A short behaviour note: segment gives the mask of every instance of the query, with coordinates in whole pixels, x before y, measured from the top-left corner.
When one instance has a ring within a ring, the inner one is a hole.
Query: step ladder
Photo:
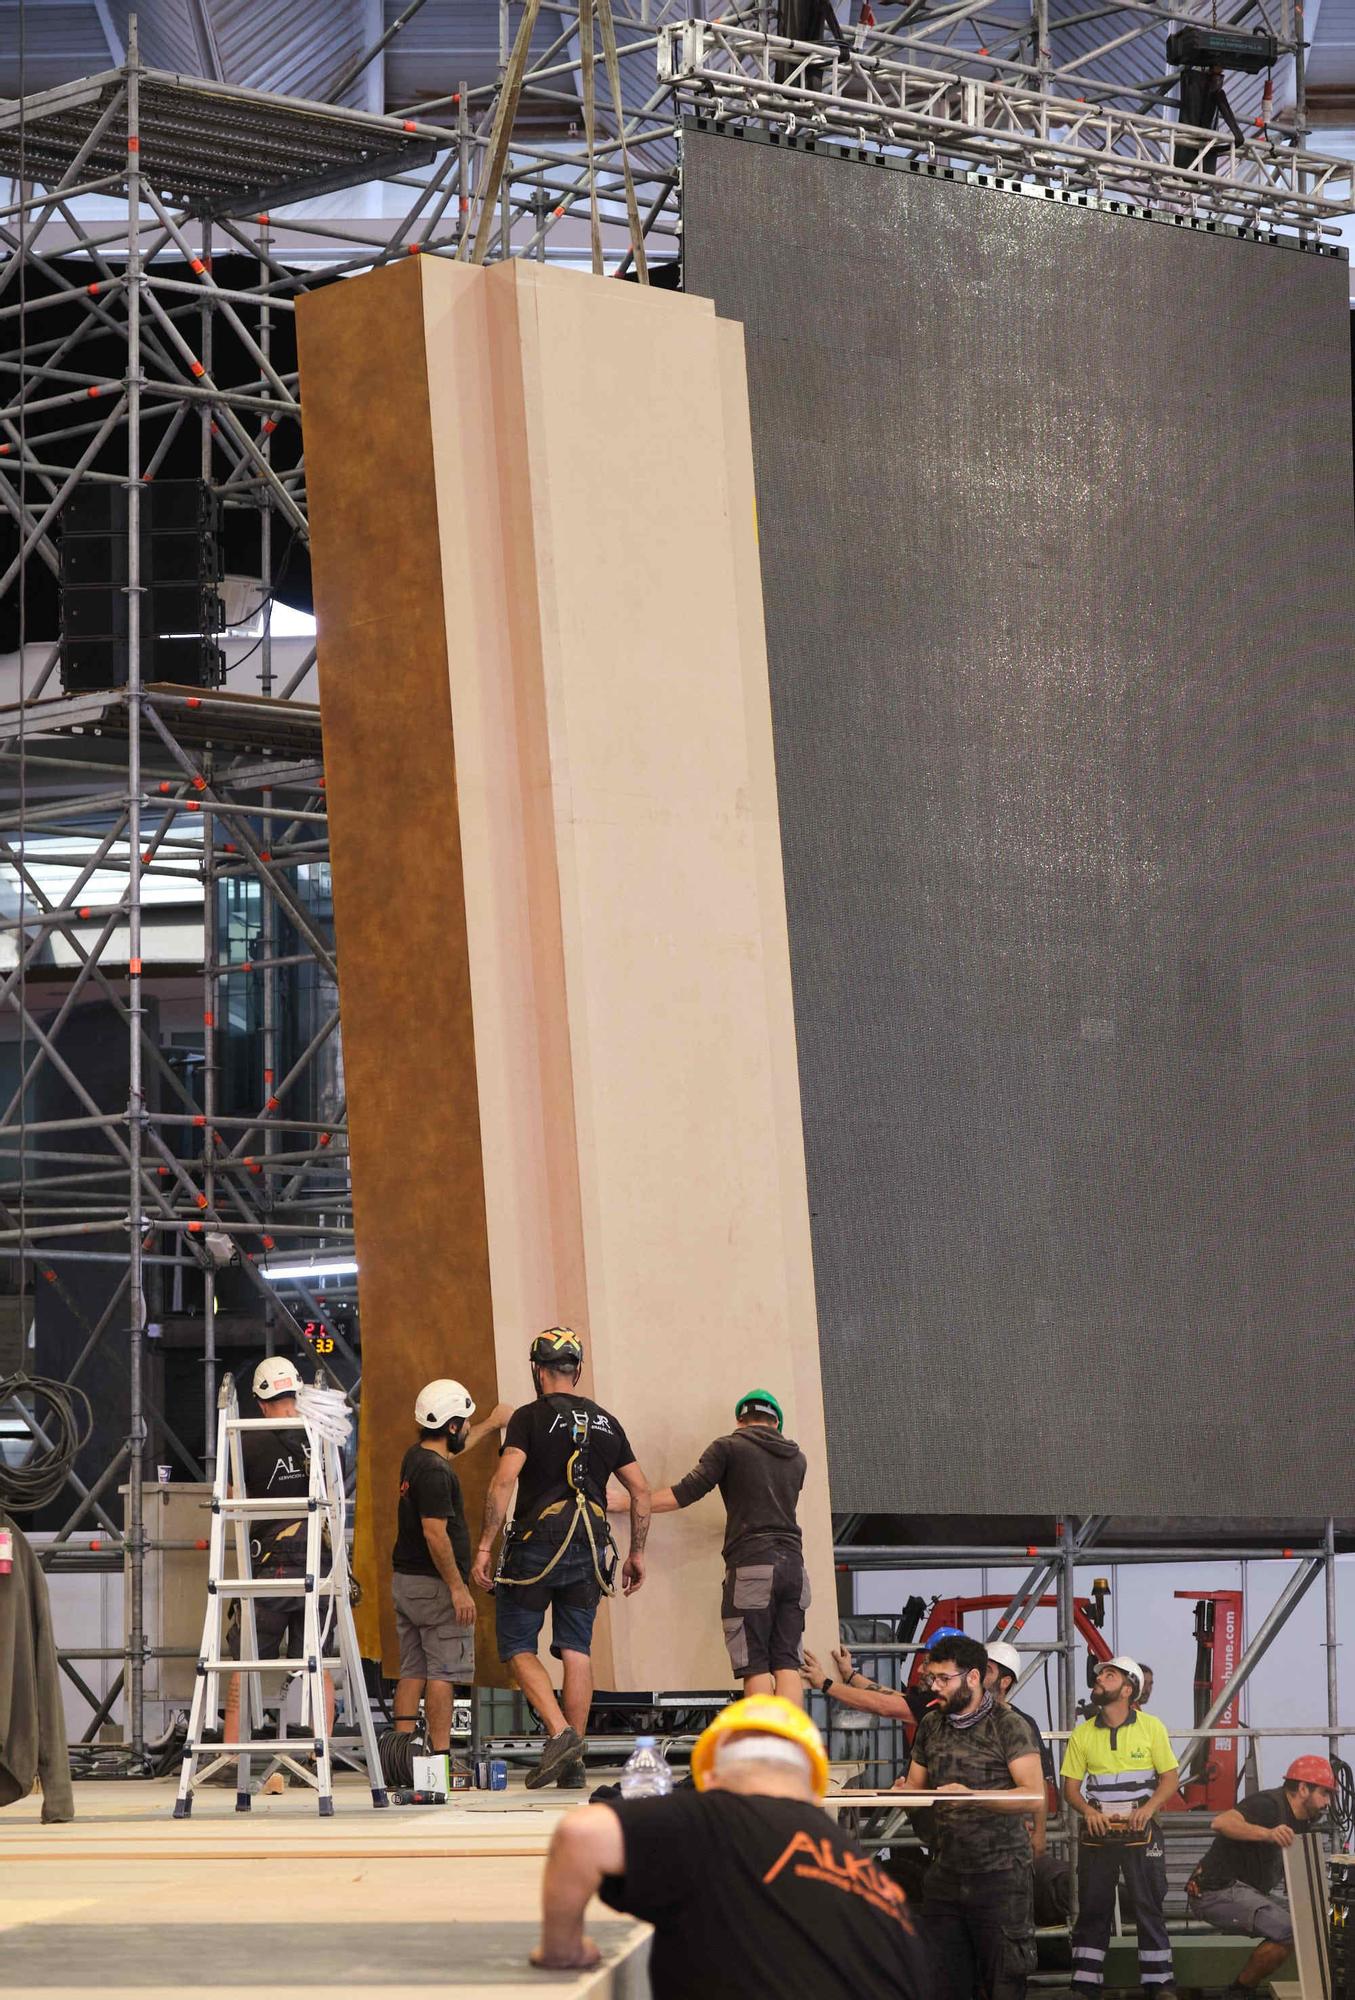
[[[357,1722],[357,1737],[336,1739],[343,1756],[364,1762],[375,1808],[388,1803],[352,1614],[342,1471],[337,1443],[304,1417],[241,1419],[233,1377],[224,1376],[218,1399],[218,1440],[210,1532],[207,1604],[174,1818],[189,1817],[197,1789],[237,1758],[236,1812],[250,1811],[252,1760],[264,1757],[269,1769],[289,1772],[316,1791],[320,1816],[333,1814],[332,1762],[334,1749],[327,1718],[324,1690],[325,1670],[343,1682],[347,1711]],[[309,1461],[309,1490],[306,1498],[262,1499],[246,1497],[241,1439],[246,1432],[304,1432]],[[255,1579],[250,1562],[250,1523],[304,1516],[306,1527],[305,1574]],[[304,1646],[301,1660],[259,1658],[254,1608],[259,1599],[298,1599],[304,1601]],[[300,1677],[303,1721],[311,1740],[263,1737],[262,1676]],[[240,1716],[244,1731],[236,1741],[207,1741],[203,1733],[223,1718],[222,1682],[241,1675]],[[228,1658],[225,1641],[228,1607],[239,1602],[240,1659]],[[235,1553],[235,1576],[226,1575],[227,1526]],[[314,1758],[313,1770],[298,1760],[297,1753]]]

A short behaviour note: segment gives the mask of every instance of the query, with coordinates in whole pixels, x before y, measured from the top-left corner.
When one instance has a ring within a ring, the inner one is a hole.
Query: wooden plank
[[[1286,1892],[1294,1933],[1294,1949],[1302,2000],[1333,2000],[1328,1945],[1329,1901],[1327,1850],[1322,1834],[1304,1832],[1283,1852]]]

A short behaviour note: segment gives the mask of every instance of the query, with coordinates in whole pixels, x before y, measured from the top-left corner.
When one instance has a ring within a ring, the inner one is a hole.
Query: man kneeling
[[[1336,1780],[1327,1760],[1307,1754],[1291,1763],[1282,1786],[1252,1794],[1211,1821],[1216,1838],[1187,1886],[1190,1913],[1221,1932],[1257,1937],[1260,1941],[1227,1993],[1247,1996],[1263,1986],[1291,1954],[1293,1938],[1292,1920],[1287,1905],[1272,1893],[1282,1878],[1284,1848],[1291,1846],[1299,1833],[1312,1830],[1330,1807]]]
[[[531,1962],[542,1969],[586,1968],[598,1963],[599,1951],[582,1929],[586,1906],[597,1892],[613,1908],[655,1925],[649,1971],[653,2000],[771,2000],[925,2000],[922,1958],[904,1893],[819,1807],[828,1785],[828,1761],[818,1729],[799,1707],[778,1696],[757,1695],[735,1702],[716,1718],[695,1745],[692,1757],[694,1791],[583,1808],[567,1815],[553,1835],[543,1882],[543,1939]]]

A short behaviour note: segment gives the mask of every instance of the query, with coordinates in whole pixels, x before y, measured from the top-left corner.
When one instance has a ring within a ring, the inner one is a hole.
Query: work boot
[[[561,1733],[549,1739],[534,1770],[528,1773],[525,1781],[527,1789],[540,1789],[555,1780],[567,1766],[581,1756],[585,1744],[577,1731],[568,1725]]]

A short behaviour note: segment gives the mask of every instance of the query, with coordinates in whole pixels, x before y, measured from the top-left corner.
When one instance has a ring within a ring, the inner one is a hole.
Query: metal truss
[[[1158,116],[1164,24],[1190,16],[1143,0],[1067,0],[1074,10],[1051,22],[1047,0],[877,7],[879,25],[846,27],[843,47],[775,41],[775,4],[738,0],[720,25],[697,19],[701,0],[612,0],[622,111],[599,89],[589,147],[581,128],[579,0],[543,0],[499,174],[490,158],[523,5],[502,0],[499,80],[379,117],[146,70],[132,36],[119,69],[0,108],[0,170],[13,184],[0,216],[0,326],[20,332],[0,356],[0,506],[19,533],[19,554],[0,575],[0,609],[33,564],[59,575],[59,517],[80,482],[105,482],[128,494],[128,686],[99,695],[57,695],[58,649],[23,654],[18,706],[0,714],[0,865],[18,902],[0,994],[21,1038],[23,1082],[0,1112],[0,1251],[18,1271],[24,1300],[50,1286],[82,1333],[69,1378],[78,1385],[96,1354],[116,1353],[129,1382],[129,1429],[105,1465],[69,1473],[69,1511],[42,1559],[54,1570],[122,1565],[128,1609],[122,1676],[103,1694],[84,1683],[71,1653],[65,1669],[90,1703],[89,1741],[121,1698],[128,1769],[146,1764],[145,1474],[153,1429],[189,1469],[210,1477],[218,1367],[215,1310],[223,1269],[239,1269],[272,1344],[316,1351],[356,1405],[361,1366],[327,1286],[269,1284],[262,1264],[291,1251],[352,1257],[352,1229],[343,1098],[317,1077],[338,1074],[334,940],[306,891],[328,859],[318,711],[297,699],[316,655],[283,663],[272,636],[272,591],[283,551],[308,540],[298,381],[279,334],[307,288],[416,254],[469,258],[478,237],[491,255],[589,257],[594,206],[609,267],[625,276],[634,258],[627,167],[651,270],[677,253],[680,118],[697,107],[782,136],[793,130],[1060,178],[1065,188],[1129,189],[1155,204],[1316,229],[1342,211],[1335,162],[1205,134],[1189,168],[1161,157],[1183,134]],[[146,684],[140,662],[144,596],[138,530],[146,487],[187,439],[225,514],[257,523],[263,632],[217,693]],[[201,898],[203,950],[197,981],[203,1040],[200,1080],[190,1080],[146,1025],[160,970],[146,940],[160,889],[189,881]],[[148,1292],[187,1277],[201,1306],[205,1446],[200,1465],[152,1398]],[[95,997],[126,1036],[127,1101],[102,1105],[62,1052],[62,1029]],[[227,1098],[225,1000],[246,984],[260,997],[249,1077]],[[328,1001],[285,1058],[284,982],[304,971]],[[379,185],[398,194],[374,215],[314,207],[316,195]],[[225,898],[246,886],[256,901],[247,962],[222,916]],[[68,1117],[34,1118],[35,1089],[56,1078],[74,1105]],[[91,1263],[108,1271],[109,1295],[89,1312],[74,1280]],[[1302,127],[1301,56],[1288,0],[1278,27],[1295,51],[1295,136]],[[1143,47],[1143,66],[1125,79],[1125,51]],[[359,475],[381,478],[354,441]],[[16,1415],[45,1444],[30,1405]]]
[[[751,121],[809,142],[834,139],[891,149],[911,160],[952,169],[979,166],[1019,181],[1031,179],[1039,196],[1065,188],[1153,213],[1244,227],[1334,233],[1339,218],[1355,210],[1351,162],[1317,155],[1264,133],[1241,143],[1229,135],[1182,125],[1165,117],[1057,94],[1053,69],[1040,80],[999,75],[980,77],[843,48],[793,42],[725,23],[691,21],[665,29],[660,42],[660,72],[692,110],[718,120]]]

